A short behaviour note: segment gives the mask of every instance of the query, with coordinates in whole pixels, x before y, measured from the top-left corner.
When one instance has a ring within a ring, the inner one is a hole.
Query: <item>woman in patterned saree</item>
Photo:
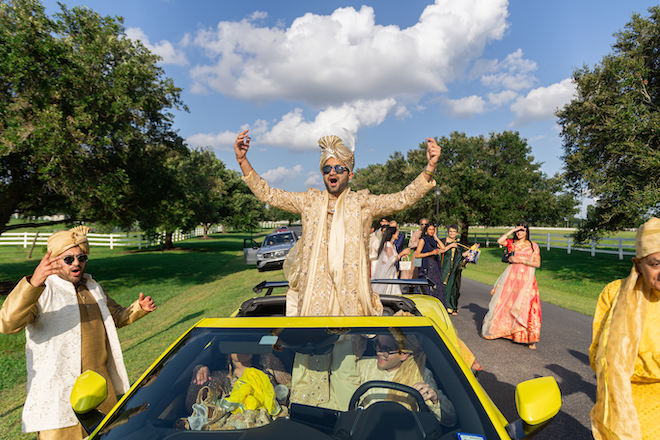
[[[497,280],[491,293],[492,297],[482,327],[482,334],[485,339],[507,338],[519,343],[528,344],[530,349],[535,349],[540,336],[541,318],[541,306],[539,292],[534,270],[540,266],[540,251],[538,245],[530,240],[529,225],[525,222],[519,222],[516,227],[501,236],[497,241],[502,246],[506,246],[508,251],[515,253],[510,257],[508,266]],[[511,233],[515,234],[513,239],[508,238]]]

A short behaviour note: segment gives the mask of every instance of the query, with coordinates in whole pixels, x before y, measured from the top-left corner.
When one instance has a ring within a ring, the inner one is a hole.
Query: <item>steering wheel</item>
[[[415,400],[419,411],[426,412],[431,412],[422,396],[417,390],[412,387],[395,382],[375,380],[377,381],[369,381],[364,383],[355,391],[350,400],[348,410],[352,410],[357,409],[357,404],[362,396],[369,390],[373,388],[385,388],[403,392],[412,396]]]

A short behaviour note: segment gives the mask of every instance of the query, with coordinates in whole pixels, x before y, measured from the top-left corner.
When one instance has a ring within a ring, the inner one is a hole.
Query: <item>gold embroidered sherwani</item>
[[[347,188],[338,198],[325,191],[311,188],[305,192],[295,193],[272,188],[254,171],[243,178],[257,198],[271,206],[290,212],[302,214],[302,236],[297,246],[297,269],[294,277],[288,277],[290,287],[287,293],[287,316],[350,316],[381,315],[382,306],[379,296],[373,293],[369,281],[368,250],[370,226],[373,218],[388,215],[411,206],[436,185],[434,179],[429,182],[421,175],[403,190],[397,193],[385,195],[371,195],[368,190],[354,192]]]

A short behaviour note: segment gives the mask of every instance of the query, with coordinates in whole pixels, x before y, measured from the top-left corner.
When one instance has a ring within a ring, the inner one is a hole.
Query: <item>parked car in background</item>
[[[260,246],[251,239],[245,239],[243,249],[246,264],[256,264],[258,270],[262,271],[268,268],[278,268],[282,266],[291,248],[294,246],[298,239],[297,235],[291,230],[281,232],[277,232],[267,235]]]

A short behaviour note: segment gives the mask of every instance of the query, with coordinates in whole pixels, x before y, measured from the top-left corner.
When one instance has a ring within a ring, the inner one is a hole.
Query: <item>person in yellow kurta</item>
[[[69,398],[75,381],[84,371],[91,370],[101,374],[107,380],[108,396],[98,409],[106,414],[116,403],[116,393],[124,394],[129,386],[116,328],[129,324],[156,309],[154,301],[140,293],[138,299],[129,308],[123,308],[106,294],[102,287],[85,272],[90,248],[87,239],[88,226],[79,226],[70,230],[57,232],[48,238],[47,252],[31,276],[24,277],[8,295],[0,310],[0,333],[14,334],[26,329],[27,395],[23,410],[22,432],[38,432],[38,440],[77,440],[86,436],[73,411]]]
[[[289,283],[286,305],[286,316],[349,316],[382,315],[382,306],[379,296],[372,292],[369,275],[368,247],[370,226],[373,218],[391,214],[411,206],[436,185],[433,177],[441,150],[434,139],[427,138],[427,165],[420,175],[400,193],[374,196],[367,190],[352,192],[348,186],[353,176],[354,160],[354,139],[347,131],[343,139],[335,135],[321,137],[318,142],[321,149],[320,168],[326,188],[325,192],[311,187],[305,192],[295,193],[271,188],[253,169],[246,157],[250,144],[246,129],[237,138],[234,145],[236,158],[244,175],[243,179],[258,198],[269,205],[290,212],[301,214],[303,231],[301,239],[290,253],[285,269]]]
[[[597,383],[597,401],[591,412],[592,432],[596,440],[643,439],[660,439],[660,237],[660,219],[654,217],[638,228],[636,239],[636,257],[632,259],[634,264],[628,277],[608,284],[600,294],[593,324],[593,340],[589,354],[591,366],[596,371]]]

